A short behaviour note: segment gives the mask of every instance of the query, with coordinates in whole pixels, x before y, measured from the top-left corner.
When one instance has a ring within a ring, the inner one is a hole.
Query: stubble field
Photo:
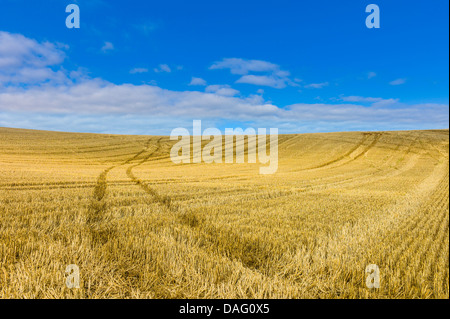
[[[449,130],[386,132],[363,132],[287,135],[279,135],[279,170],[274,175],[259,175],[260,164],[172,164],[169,155],[174,142],[165,137],[66,133],[0,128],[0,298],[449,298]],[[80,267],[81,285],[80,289],[68,289],[65,284],[65,269],[71,263]],[[367,289],[365,267],[374,263],[380,268],[380,289]]]

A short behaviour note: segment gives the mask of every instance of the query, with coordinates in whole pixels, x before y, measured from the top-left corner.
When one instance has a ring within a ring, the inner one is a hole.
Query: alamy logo
[[[75,28],[80,28],[80,10],[78,5],[74,4],[71,4],[66,7],[66,13],[71,13],[67,16],[66,21],[66,27],[70,29]]]
[[[371,264],[367,266],[365,271],[368,275],[366,279],[366,284],[367,288],[371,289],[374,288],[380,288],[380,270],[378,266],[374,264]]]
[[[206,163],[223,163],[223,147],[225,155],[225,163],[234,163],[234,158],[236,163],[244,163],[245,157],[245,137],[247,137],[248,143],[248,148],[247,155],[248,163],[256,163],[258,158],[259,163],[269,165],[260,167],[259,174],[272,174],[276,172],[278,168],[278,128],[270,128],[270,151],[267,155],[267,130],[264,128],[258,128],[257,134],[254,128],[247,128],[245,131],[240,128],[233,129],[229,128],[225,128],[225,145],[223,145],[223,140],[221,131],[216,128],[207,128],[202,132],[200,120],[193,120],[192,153],[192,162],[191,159],[191,139],[190,132],[184,128],[177,128],[171,131],[170,140],[179,140],[172,148],[170,154],[171,159],[175,164],[184,163],[201,163],[202,161]],[[209,141],[202,149],[202,141]],[[235,148],[237,153],[234,153],[234,139],[236,138]]]
[[[380,10],[377,4],[369,4],[366,8],[366,13],[371,13],[367,16],[366,21],[366,27],[370,29],[373,28],[380,28]]]
[[[66,267],[66,275],[67,273],[66,282],[66,286],[71,289],[74,288],[80,288],[80,270],[78,266],[74,264],[71,264]]]

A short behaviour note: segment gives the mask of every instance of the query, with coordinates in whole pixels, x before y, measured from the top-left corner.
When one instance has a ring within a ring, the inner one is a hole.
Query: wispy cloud
[[[204,79],[196,77],[192,77],[191,82],[188,84],[191,86],[206,86],[207,84],[207,83]]]
[[[290,80],[290,72],[281,69],[279,65],[270,62],[259,60],[247,60],[239,58],[226,58],[221,61],[214,62],[209,69],[213,70],[218,69],[229,69],[232,74],[241,75],[241,77],[235,83],[243,83],[261,86],[267,86],[279,89],[284,88],[288,85],[294,86],[298,86],[298,84]],[[250,74],[248,73],[258,73],[256,74]]]
[[[399,79],[394,80],[388,83],[391,85],[395,85],[393,86],[400,85],[401,85],[405,83],[406,81],[407,80],[403,78],[399,78]]]
[[[154,68],[154,72],[159,73],[163,72],[170,73],[172,71],[170,67],[166,64],[161,64],[156,68]]]
[[[368,80],[369,79],[376,77],[377,74],[374,72],[369,72],[367,76]]]
[[[130,70],[130,74],[145,73],[149,72],[148,71],[148,69],[146,68],[134,68]]]
[[[244,83],[262,86],[267,86],[275,88],[285,88],[286,86],[286,80],[282,78],[272,77],[274,76],[256,75],[245,75],[243,76],[235,82],[238,83]]]
[[[325,82],[321,83],[314,83],[303,86],[306,88],[319,89],[325,87],[329,85],[329,82]]]
[[[221,61],[214,62],[209,69],[213,70],[214,69],[229,69],[232,74],[244,75],[250,72],[274,72],[279,70],[279,66],[275,64],[266,61],[258,60],[247,60],[239,58],[225,58]]]
[[[101,49],[102,52],[106,52],[109,51],[114,50],[114,45],[110,42],[104,42],[104,44]]]
[[[382,106],[387,106],[397,104],[399,101],[399,99],[391,99],[393,98],[387,99],[370,97],[352,96],[342,96],[339,98],[343,101],[348,102],[369,103],[373,106],[377,107]]]

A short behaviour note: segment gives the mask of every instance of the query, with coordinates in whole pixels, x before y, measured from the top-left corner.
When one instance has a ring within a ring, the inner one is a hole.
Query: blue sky
[[[0,126],[70,131],[135,134],[169,134],[174,127],[192,127],[192,120],[201,119],[205,126],[230,127],[278,127],[281,133],[448,128],[449,83],[448,1],[404,1],[390,0],[354,1],[156,1],[54,0],[38,1],[2,0],[0,14]],[[65,7],[72,3],[79,4],[81,15],[81,29],[67,29]],[[365,6],[374,2],[380,7],[381,29],[367,29]]]

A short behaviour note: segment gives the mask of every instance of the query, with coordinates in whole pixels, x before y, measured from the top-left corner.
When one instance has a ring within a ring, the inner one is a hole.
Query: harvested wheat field
[[[260,164],[173,164],[169,156],[173,142],[166,137],[66,133],[0,128],[0,298],[424,298],[449,298],[449,130],[385,132],[363,132],[287,135],[279,135],[279,168],[274,175],[259,175]],[[65,286],[66,267],[75,263],[80,269],[80,289],[70,289]],[[367,289],[365,267],[374,263],[380,268],[380,288]]]

